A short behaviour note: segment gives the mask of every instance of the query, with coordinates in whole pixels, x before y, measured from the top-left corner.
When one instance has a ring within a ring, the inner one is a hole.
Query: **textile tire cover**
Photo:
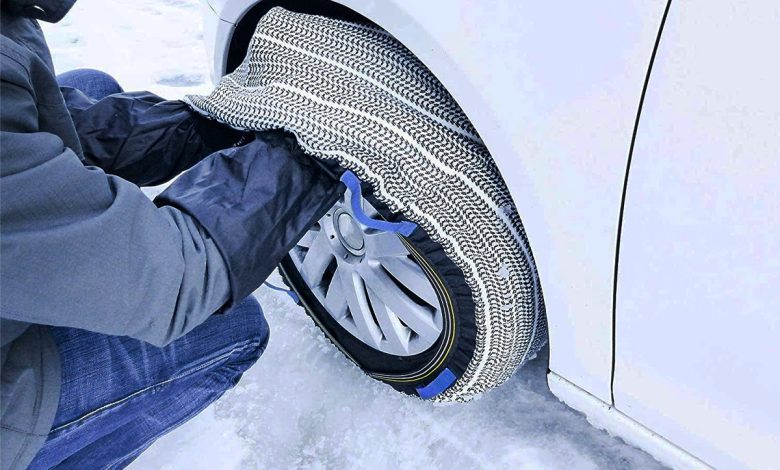
[[[290,12],[276,6],[259,21],[243,63],[232,73],[222,78],[210,96],[187,96],[186,101],[197,111],[238,129],[253,130],[284,129],[294,134],[302,148],[313,157],[336,161],[339,166],[350,170],[373,189],[373,196],[388,218],[413,220],[419,227],[408,240],[444,283],[454,305],[453,346],[445,349],[445,355],[429,354],[432,360],[408,365],[410,370],[397,370],[397,360],[376,365],[374,356],[365,353],[326,325],[320,324],[343,351],[371,375],[409,393],[427,385],[446,369],[455,374],[456,381],[432,399],[439,401],[464,401],[504,382],[546,342],[546,321],[541,290],[531,250],[517,210],[498,170],[473,126],[448,92],[412,53],[385,31],[373,26]],[[281,267],[296,289],[295,272],[288,261]],[[306,311],[316,319],[322,319],[322,313],[310,301]]]

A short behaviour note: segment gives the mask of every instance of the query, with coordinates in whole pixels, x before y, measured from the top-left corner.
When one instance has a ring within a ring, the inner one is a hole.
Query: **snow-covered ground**
[[[286,295],[266,289],[256,292],[273,331],[269,347],[257,365],[247,372],[237,387],[196,418],[159,440],[132,465],[135,469],[344,468],[420,468],[595,469],[660,468],[659,464],[646,454],[590,426],[584,417],[557,401],[546,386],[546,354],[540,356],[499,389],[471,403],[451,406],[437,406],[401,395],[365,376],[326,341],[310,319]],[[202,43],[201,7],[196,0],[80,0],[71,13],[58,25],[44,27],[59,71],[82,67],[99,68],[114,75],[127,90],[146,89],[170,98],[209,91],[208,62]]]

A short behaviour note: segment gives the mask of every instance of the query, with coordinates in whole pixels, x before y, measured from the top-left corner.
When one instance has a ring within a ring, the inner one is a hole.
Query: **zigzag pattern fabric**
[[[257,131],[282,128],[294,134],[307,154],[324,159],[334,159],[372,186],[379,201],[423,227],[463,272],[472,291],[476,308],[477,342],[474,355],[463,376],[436,400],[443,401],[462,401],[504,382],[518,367],[533,356],[546,340],[546,322],[539,280],[521,220],[495,164],[469,120],[445,88],[416,57],[388,33],[373,26],[290,12],[278,7],[269,11],[260,21],[252,39],[246,59],[235,72],[224,77],[209,96],[189,96],[186,101],[197,110],[235,128]]]

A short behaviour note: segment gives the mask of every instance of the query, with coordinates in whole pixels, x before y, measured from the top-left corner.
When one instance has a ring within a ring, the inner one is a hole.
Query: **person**
[[[127,93],[108,75],[84,69],[57,77],[37,20],[56,22],[66,14],[76,0],[2,0],[0,119],[0,314],[2,394],[0,454],[2,468],[113,468],[126,466],[161,435],[197,414],[235,384],[264,351],[269,329],[253,293],[302,235],[338,198],[342,188],[333,172],[302,152],[292,135],[279,131],[250,134],[232,130],[197,114],[181,101],[167,101],[147,92]],[[145,196],[140,187],[165,183],[183,172],[154,202]]]

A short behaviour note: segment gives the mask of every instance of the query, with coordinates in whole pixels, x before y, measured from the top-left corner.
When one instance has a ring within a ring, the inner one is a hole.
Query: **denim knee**
[[[94,100],[100,100],[110,95],[123,92],[122,88],[116,80],[110,75],[99,70],[91,69],[76,69],[62,73],[57,76],[58,86],[75,88]]]
[[[267,345],[270,334],[270,329],[259,303],[255,297],[250,295],[239,303],[236,307],[225,314],[233,317],[239,324],[241,329],[246,337],[247,342],[252,346],[246,348],[243,353],[243,359],[251,359],[255,361],[262,355]]]

